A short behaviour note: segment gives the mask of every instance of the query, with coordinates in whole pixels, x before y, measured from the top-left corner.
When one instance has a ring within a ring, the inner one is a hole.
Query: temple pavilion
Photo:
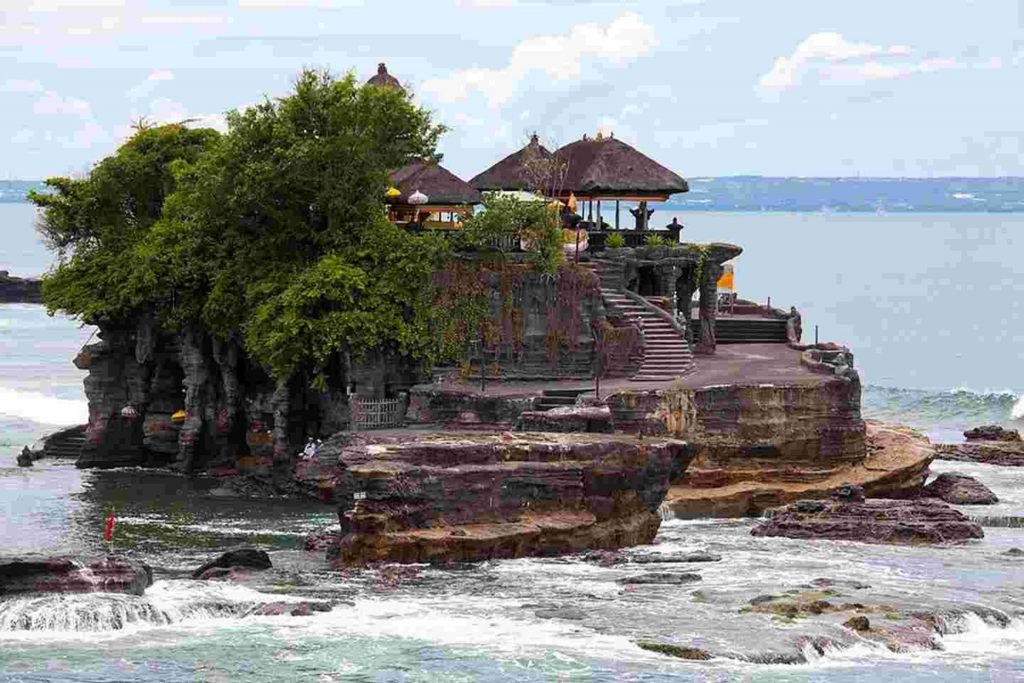
[[[438,164],[424,161],[416,161],[390,173],[390,186],[386,196],[389,219],[393,222],[423,229],[459,229],[464,217],[472,213],[474,206],[483,202],[479,191]]]

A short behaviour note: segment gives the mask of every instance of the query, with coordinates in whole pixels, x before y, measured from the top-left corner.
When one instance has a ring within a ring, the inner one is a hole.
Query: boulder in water
[[[699,648],[689,647],[665,643],[661,643],[645,641],[637,641],[636,645],[642,649],[661,654],[687,660],[702,661],[710,660],[714,657],[706,651]]]
[[[949,503],[959,505],[988,505],[997,503],[999,499],[994,493],[978,481],[972,477],[956,473],[942,473],[932,482],[923,488],[922,492],[924,497],[937,498]]]
[[[620,583],[628,585],[677,585],[701,581],[702,579],[700,575],[695,573],[677,573],[658,572],[629,577],[621,579]]]
[[[269,556],[265,551],[251,548],[245,548],[226,552],[217,558],[203,565],[193,572],[193,578],[202,578],[205,573],[214,568],[231,569],[242,568],[262,570],[271,568],[272,564]],[[218,572],[216,576],[211,574],[208,578],[216,578],[222,575]]]
[[[119,556],[107,556],[87,562],[80,562],[65,558],[49,558],[41,560],[16,560],[0,563],[0,596],[22,593],[71,593],[94,592],[122,593],[141,595],[152,583],[152,570],[148,565]]]
[[[706,551],[697,551],[683,554],[660,554],[638,555],[631,557],[630,562],[638,564],[700,563],[721,561],[722,557],[720,555]]]
[[[899,500],[873,499],[862,502],[826,501],[802,501],[769,511],[769,518],[751,531],[753,536],[781,536],[793,538],[846,540],[873,543],[912,545],[959,543],[985,537],[981,527],[953,508],[936,500]]]
[[[279,601],[259,605],[248,612],[247,616],[281,616],[285,615],[296,616],[311,616],[317,612],[329,612],[333,608],[330,604],[322,602],[303,601],[299,602],[289,602]]]
[[[997,425],[984,425],[963,432],[966,441],[992,441],[1021,442],[1022,440],[1018,431],[1014,429],[1005,429]]]
[[[940,459],[977,462],[1005,466],[1024,466],[1024,444],[1018,431],[1005,429],[994,425],[987,425],[963,432],[967,443],[957,444],[936,444],[936,457]]]

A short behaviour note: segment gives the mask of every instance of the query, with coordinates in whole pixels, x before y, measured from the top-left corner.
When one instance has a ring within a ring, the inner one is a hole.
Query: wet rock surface
[[[371,440],[331,439],[321,449],[321,457],[336,457],[340,467],[334,496],[338,500],[342,538],[327,554],[340,564],[356,565],[382,561],[415,562],[460,561],[578,553],[588,549],[612,549],[652,542],[661,521],[657,511],[673,479],[681,474],[690,459],[684,442],[671,439],[640,440],[632,436],[507,433],[495,434],[428,434],[382,436]]]
[[[332,605],[322,602],[305,601],[297,602],[289,602],[279,601],[259,605],[248,612],[246,616],[281,616],[285,615],[296,616],[312,616],[316,613],[328,612],[332,610]]]
[[[936,444],[937,459],[975,462],[1005,466],[1024,467],[1024,444],[1018,431],[1005,429],[994,425],[987,425],[963,432],[967,442],[960,444]]]
[[[271,568],[272,564],[269,556],[265,551],[251,548],[244,548],[226,552],[195,570],[192,574],[193,578],[230,578],[232,574],[241,575],[249,570],[263,570]]]
[[[117,556],[108,556],[88,561],[78,561],[65,558],[50,558],[38,560],[15,560],[0,563],[0,596],[24,593],[77,593],[102,592],[141,595],[153,583],[152,569],[144,563]]]
[[[750,532],[755,536],[780,536],[792,538],[845,540],[869,543],[902,544],[907,545],[960,543],[985,537],[981,527],[956,510],[941,502],[929,499],[921,500],[898,500],[876,499],[862,502],[847,502],[840,500],[816,501],[806,500],[769,511],[769,518]]]
[[[1021,436],[1017,429],[1006,429],[996,425],[984,425],[966,431],[963,433],[966,440],[970,442],[977,441],[985,441],[1022,442]]]
[[[606,406],[595,406],[581,405],[555,408],[545,411],[524,411],[519,418],[518,428],[522,431],[543,432],[581,433],[612,433],[614,429],[611,410]]]
[[[991,505],[999,502],[998,497],[990,490],[975,478],[957,473],[946,472],[937,476],[935,480],[923,488],[922,495],[929,498],[936,498],[948,503],[958,505]]]
[[[680,573],[654,572],[635,576],[627,577],[620,579],[620,583],[626,585],[680,585],[698,582],[702,580],[701,575],[694,573]]]

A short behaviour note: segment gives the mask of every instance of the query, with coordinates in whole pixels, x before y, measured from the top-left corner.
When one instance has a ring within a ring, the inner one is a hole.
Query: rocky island
[[[315,543],[338,564],[447,562],[574,553],[651,543],[664,516],[753,516],[791,501],[805,508],[853,484],[872,497],[916,498],[935,454],[927,441],[912,431],[863,422],[860,410],[861,386],[850,349],[836,343],[803,344],[800,314],[732,297],[725,317],[717,290],[729,263],[744,252],[737,244],[681,242],[679,223],[652,230],[647,204],[688,190],[687,181],[613,136],[587,136],[552,152],[534,139],[467,183],[439,165],[435,145],[442,131],[384,70],[365,85],[306,71],[291,97],[266,110],[248,110],[227,135],[176,125],[141,128],[116,154],[99,163],[88,180],[54,179],[48,193],[31,195],[42,211],[41,231],[67,257],[46,279],[45,304],[97,326],[96,338],[73,361],[86,375],[89,423],[50,437],[42,453],[73,455],[80,467],[144,466],[243,478],[278,491],[305,494],[336,506],[341,533]],[[292,171],[272,180],[258,170],[265,145],[255,123],[284,130],[275,145],[293,155]],[[640,197],[631,228],[583,218],[580,201],[590,205]],[[907,514],[938,514],[938,503],[907,503]],[[340,187],[329,170],[340,164],[351,172]],[[313,131],[308,123],[330,113],[332,127]],[[90,201],[89,224],[79,224],[76,206]],[[264,179],[252,187],[235,183],[244,172]]]
[[[42,302],[41,283],[40,279],[15,277],[10,275],[7,270],[0,270],[0,303],[32,303],[37,304]]]

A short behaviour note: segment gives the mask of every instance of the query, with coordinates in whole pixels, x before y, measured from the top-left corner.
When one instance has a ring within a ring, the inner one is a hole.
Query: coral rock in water
[[[768,520],[751,531],[753,536],[781,536],[793,538],[846,540],[873,543],[913,545],[957,543],[984,537],[981,527],[953,508],[934,500],[897,500],[876,499],[863,502],[823,501],[804,500],[770,511]]]

